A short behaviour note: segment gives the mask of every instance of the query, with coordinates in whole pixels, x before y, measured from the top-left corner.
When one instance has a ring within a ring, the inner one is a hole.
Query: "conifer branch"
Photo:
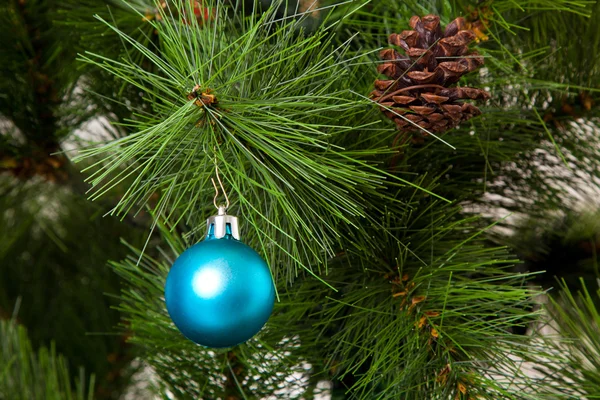
[[[351,94],[348,89],[353,68],[343,60],[349,43],[334,46],[331,31],[324,26],[308,37],[300,31],[301,20],[272,26],[275,15],[273,8],[259,17],[240,18],[226,13],[224,2],[206,4],[214,18],[205,26],[187,17],[192,11],[188,6],[175,4],[166,8],[158,7],[160,18],[150,21],[161,41],[160,51],[138,41],[109,22],[101,20],[126,43],[136,49],[154,67],[149,70],[127,59],[114,59],[93,53],[82,54],[81,59],[118,77],[139,90],[152,101],[152,114],[140,114],[128,124],[133,134],[100,146],[81,150],[76,161],[93,157],[104,159],[93,165],[88,180],[93,186],[92,199],[102,196],[119,183],[128,180],[129,189],[110,213],[124,215],[145,202],[156,192],[161,196],[158,202],[170,211],[157,216],[173,223],[199,224],[207,216],[203,200],[211,198],[212,159],[216,156],[225,181],[237,198],[233,204],[265,241],[255,243],[269,255],[277,274],[291,280],[295,273],[289,266],[318,267],[324,254],[335,254],[338,240],[337,225],[351,223],[354,218],[369,218],[369,211],[386,195],[381,192],[390,176],[376,167],[376,158],[389,152],[381,148],[352,151],[336,144],[340,137],[372,128],[370,135],[388,134],[369,119],[370,112],[365,101]],[[195,91],[217,100],[207,103],[189,94]],[[269,248],[275,244],[285,250],[278,258]],[[297,241],[302,237],[315,237],[314,241]],[[414,185],[410,181],[394,178],[399,183]]]

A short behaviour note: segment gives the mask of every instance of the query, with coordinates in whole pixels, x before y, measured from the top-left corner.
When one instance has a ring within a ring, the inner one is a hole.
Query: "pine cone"
[[[406,55],[402,55],[394,49],[381,50],[380,57],[386,61],[378,66],[378,71],[392,80],[375,80],[375,89],[370,96],[379,103],[384,114],[395,122],[401,132],[421,132],[426,135],[422,128],[434,133],[444,132],[481,113],[480,109],[469,103],[464,103],[463,100],[486,100],[490,95],[482,89],[461,87],[448,87],[458,81],[464,74],[474,71],[484,63],[483,58],[475,51],[469,52],[468,46],[475,38],[475,33],[464,29],[465,23],[464,18],[458,18],[447,25],[443,34],[440,25],[440,17],[433,15],[428,15],[422,18],[413,15],[409,25],[415,30],[407,30],[399,34],[392,34],[388,37],[390,43],[403,49]]]

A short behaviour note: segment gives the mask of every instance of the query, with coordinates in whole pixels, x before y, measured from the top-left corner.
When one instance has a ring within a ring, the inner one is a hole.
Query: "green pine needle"
[[[319,270],[325,256],[336,254],[340,224],[354,224],[357,217],[369,219],[369,210],[385,199],[386,179],[412,185],[377,168],[376,160],[390,153],[384,148],[355,150],[335,144],[342,137],[363,132],[373,137],[389,134],[373,116],[369,102],[350,93],[354,67],[345,60],[349,42],[334,46],[334,33],[325,25],[308,37],[302,33],[302,18],[276,25],[274,7],[261,16],[243,18],[229,13],[222,1],[208,4],[212,18],[201,26],[188,7],[175,5],[165,8],[155,5],[161,18],[149,21],[157,35],[159,45],[141,43],[111,23],[98,18],[153,66],[149,70],[127,58],[111,59],[95,53],[81,54],[81,60],[114,75],[136,88],[152,105],[152,113],[141,113],[127,124],[132,135],[81,151],[76,160],[101,159],[86,169],[92,187],[91,198],[97,199],[125,181],[130,187],[110,213],[121,215],[131,212],[157,194],[156,214],[174,226],[181,222],[198,227],[207,215],[214,192],[210,181],[216,161],[233,203],[232,209],[241,214],[260,238],[249,239],[268,255],[276,277],[283,275],[290,281],[297,273],[290,265]],[[216,96],[216,103],[196,105],[186,97],[199,84],[197,96]],[[192,232],[192,240],[198,239],[202,233]],[[310,241],[296,239],[314,236]]]
[[[67,362],[63,356],[57,354],[53,344],[50,348],[42,347],[35,352],[27,335],[27,330],[12,320],[0,320],[0,399],[23,400],[93,400],[94,377],[92,375],[87,390],[85,375],[81,369],[79,379],[73,386]]]

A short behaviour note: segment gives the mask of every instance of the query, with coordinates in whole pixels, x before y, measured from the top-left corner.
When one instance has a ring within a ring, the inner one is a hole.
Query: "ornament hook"
[[[229,215],[226,212],[230,205],[230,201],[220,176],[217,162],[216,149],[215,147],[215,156],[214,160],[215,168],[215,175],[219,185],[218,187],[214,178],[210,178],[215,190],[215,195],[212,202],[217,209],[217,214],[208,218],[207,223],[207,238],[221,239],[229,235],[236,240],[240,240],[238,221],[237,217]],[[225,198],[225,204],[219,205],[217,201],[219,196],[219,186]]]
[[[215,158],[215,174],[224,197],[226,201],[225,205],[218,206],[217,199],[219,195],[219,189],[216,184],[214,179],[211,177],[211,181],[215,190],[215,195],[213,199],[213,204],[220,212],[222,207],[224,212],[230,207],[230,202],[221,179],[219,173],[216,157]]]

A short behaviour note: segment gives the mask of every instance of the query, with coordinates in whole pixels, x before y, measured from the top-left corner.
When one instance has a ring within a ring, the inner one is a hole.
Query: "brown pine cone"
[[[461,87],[448,87],[458,81],[464,74],[474,71],[484,63],[483,57],[474,51],[470,52],[468,46],[475,38],[475,33],[464,29],[465,23],[464,18],[458,18],[446,26],[445,32],[441,30],[439,16],[428,15],[422,18],[415,16],[411,18],[410,25],[413,29],[389,36],[390,43],[403,49],[406,56],[393,49],[381,50],[380,57],[386,61],[378,66],[378,71],[391,79],[389,80],[376,80],[371,97],[379,103],[384,114],[395,122],[401,132],[418,132],[427,135],[424,129],[434,133],[444,132],[481,113],[477,107],[469,103],[464,103],[463,100],[486,100],[490,95],[482,89]]]

